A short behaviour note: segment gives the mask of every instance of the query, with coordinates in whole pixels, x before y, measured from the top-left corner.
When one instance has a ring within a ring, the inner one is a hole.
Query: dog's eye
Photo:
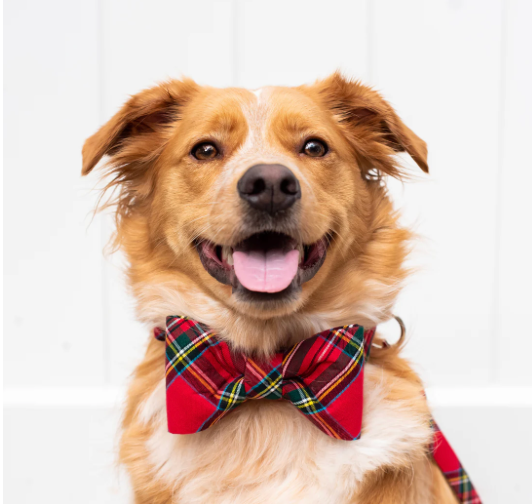
[[[303,148],[302,152],[308,156],[313,157],[321,157],[326,154],[328,149],[326,144],[318,139],[313,139],[306,142]]]
[[[214,144],[206,142],[197,145],[193,148],[191,152],[192,156],[199,160],[207,160],[215,158],[218,154],[218,150]]]

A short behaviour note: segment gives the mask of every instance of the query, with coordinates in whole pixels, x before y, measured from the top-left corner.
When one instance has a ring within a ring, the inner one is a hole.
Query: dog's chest
[[[428,441],[430,430],[419,417],[398,401],[388,401],[383,383],[378,378],[379,370],[368,364],[366,368],[366,380],[362,437],[354,442],[331,439],[320,431],[289,403],[282,401],[254,401],[242,405],[216,425],[201,433],[185,436],[172,435],[167,432],[164,411],[164,387],[160,387],[145,404],[141,413],[145,421],[156,426],[147,443],[148,457],[157,477],[175,489],[175,501],[181,503],[279,503],[337,503],[344,502],[353,495],[367,474],[380,466],[401,463]]]

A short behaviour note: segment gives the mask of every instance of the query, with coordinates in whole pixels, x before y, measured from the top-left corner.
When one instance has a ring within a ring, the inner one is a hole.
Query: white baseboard
[[[7,495],[21,503],[40,502],[59,504],[94,504],[129,504],[132,500],[127,478],[116,476],[116,445],[125,391],[123,387],[34,387],[28,388],[7,388],[4,392],[4,457],[9,461],[4,478],[7,483]],[[532,422],[532,387],[495,387],[451,388],[433,387],[426,390],[436,420],[457,452],[479,490],[485,504],[530,501],[528,481],[532,440],[529,433]],[[501,485],[501,480],[510,484]]]

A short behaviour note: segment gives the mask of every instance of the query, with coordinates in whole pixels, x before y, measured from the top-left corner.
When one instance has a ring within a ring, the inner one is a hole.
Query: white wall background
[[[408,125],[429,143],[431,175],[404,186],[393,184],[393,193],[406,218],[424,237],[413,262],[421,268],[401,298],[397,311],[407,322],[410,338],[408,353],[428,385],[437,416],[487,503],[532,502],[530,486],[532,405],[532,313],[531,163],[532,113],[532,2],[528,0],[263,0],[151,0],[5,0],[4,160],[5,244],[5,463],[6,503],[129,503],[127,479],[118,477],[114,464],[114,440],[123,386],[141,354],[150,331],[136,323],[121,279],[119,258],[103,259],[101,251],[110,233],[110,219],[99,215],[91,223],[97,177],[81,180],[81,143],[116,111],[128,95],[165,78],[187,75],[202,83],[219,86],[297,85],[327,74],[338,68],[375,86],[388,98]]]

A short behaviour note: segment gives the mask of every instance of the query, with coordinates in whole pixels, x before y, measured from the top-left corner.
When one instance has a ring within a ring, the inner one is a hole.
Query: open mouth
[[[253,235],[233,247],[217,245],[207,240],[198,241],[196,245],[202,264],[208,273],[222,283],[232,285],[234,291],[241,291],[246,294],[259,293],[259,299],[275,297],[293,292],[301,287],[303,283],[314,277],[324,261],[329,240],[326,236],[312,244],[306,245],[285,234],[273,232],[261,232]]]

